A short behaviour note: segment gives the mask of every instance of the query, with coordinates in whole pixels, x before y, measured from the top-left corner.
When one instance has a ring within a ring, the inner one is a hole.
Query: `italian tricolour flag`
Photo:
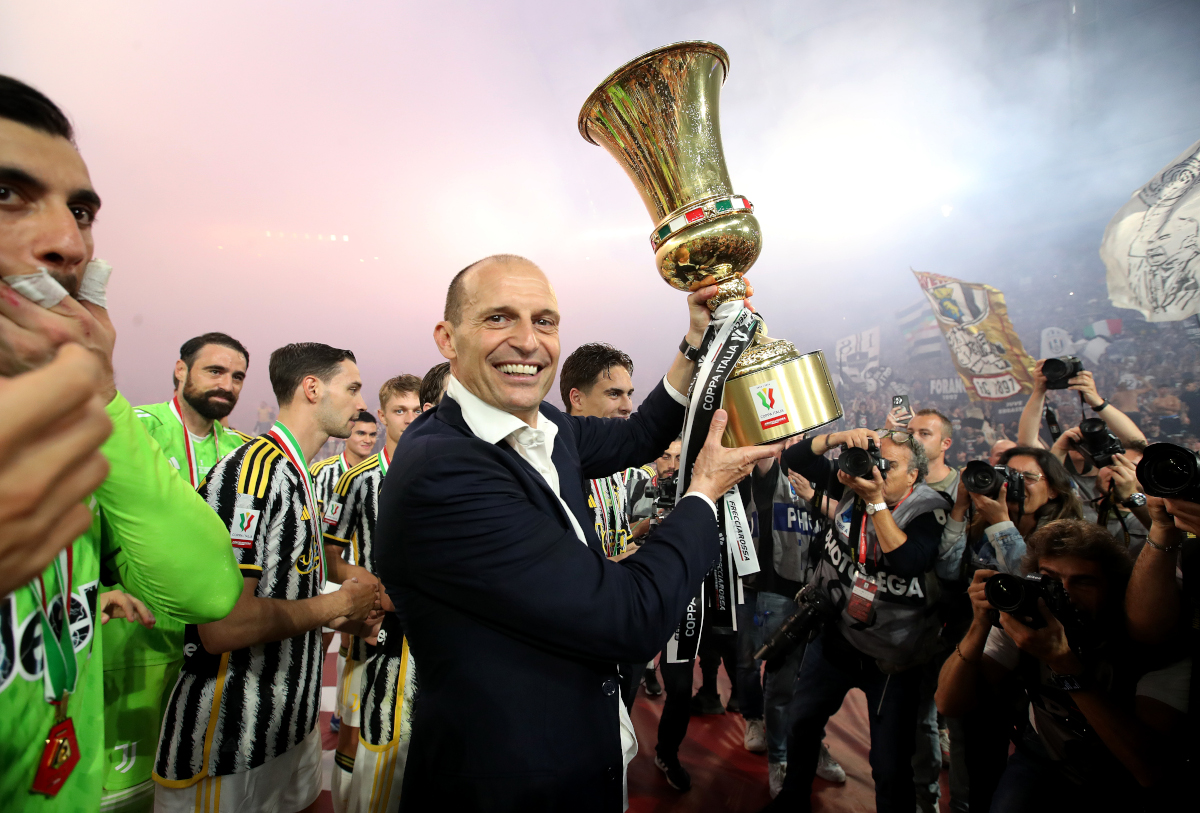
[[[1119,336],[1123,330],[1122,319],[1108,319],[1095,322],[1085,327],[1082,332],[1083,338],[1090,339],[1101,337],[1112,337]]]

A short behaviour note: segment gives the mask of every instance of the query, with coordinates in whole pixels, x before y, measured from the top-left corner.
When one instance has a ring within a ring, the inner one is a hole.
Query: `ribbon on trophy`
[[[742,599],[740,578],[758,572],[759,566],[738,488],[735,484],[722,498],[717,506],[720,554],[689,604],[679,627],[667,643],[665,654],[669,663],[686,662],[696,658],[707,605],[716,626],[736,628],[736,603]],[[752,310],[738,300],[724,303],[718,307],[701,343],[701,358],[691,384],[682,440],[680,472],[677,485],[677,501],[689,490],[694,463],[706,439],[715,411],[720,408],[725,383],[742,354],[750,345],[761,323]]]

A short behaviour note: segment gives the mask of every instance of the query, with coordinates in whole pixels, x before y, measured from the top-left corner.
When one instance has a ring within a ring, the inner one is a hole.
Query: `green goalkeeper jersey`
[[[91,498],[94,520],[89,530],[72,544],[70,608],[64,613],[53,567],[44,574],[51,627],[68,622],[79,675],[66,710],[75,727],[80,760],[55,797],[30,794],[47,735],[55,721],[55,708],[46,701],[43,683],[44,653],[36,599],[27,585],[0,599],[0,798],[5,809],[70,811],[99,809],[104,772],[104,707],[102,683],[105,649],[104,636],[96,635],[101,570],[112,574],[132,594],[142,599],[161,620],[165,615],[186,623],[205,623],[225,617],[235,605],[243,585],[225,526],[191,487],[181,479],[120,394],[107,407],[114,431],[101,449],[110,464],[110,474]],[[111,625],[133,625],[118,618]]]

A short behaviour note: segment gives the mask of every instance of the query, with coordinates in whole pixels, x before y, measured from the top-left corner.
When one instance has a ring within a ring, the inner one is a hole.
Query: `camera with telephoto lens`
[[[878,448],[874,441],[869,441],[867,449],[855,447],[845,448],[837,460],[838,469],[850,476],[871,480],[873,476],[871,470],[876,467],[885,478],[891,465],[891,461],[882,457]]]
[[[1047,390],[1059,390],[1068,388],[1070,379],[1076,376],[1084,370],[1081,360],[1074,356],[1064,356],[1045,360],[1042,367],[1042,373],[1047,380]]]
[[[1171,443],[1155,443],[1148,446],[1137,466],[1136,475],[1144,493],[1150,496],[1180,500],[1200,504],[1200,455],[1190,449]]]
[[[972,461],[967,463],[961,474],[962,483],[968,492],[994,499],[998,497],[1002,486],[1008,485],[1006,500],[1021,506],[1024,502],[1024,478],[1023,473],[1005,466],[992,466],[984,461]]]
[[[795,600],[799,607],[798,611],[787,618],[773,635],[753,656],[756,660],[765,660],[767,670],[773,672],[802,644],[815,638],[825,623],[837,617],[838,609],[828,594],[818,586],[809,583],[795,595]]]
[[[1109,429],[1102,418],[1087,418],[1080,423],[1081,439],[1075,444],[1076,448],[1088,457],[1097,469],[1112,465],[1114,455],[1125,452],[1123,445]]]

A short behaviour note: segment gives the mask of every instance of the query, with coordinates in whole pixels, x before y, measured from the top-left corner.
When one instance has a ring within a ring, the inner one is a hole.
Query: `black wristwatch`
[[[1050,673],[1050,679],[1054,686],[1060,690],[1068,693],[1072,692],[1081,691],[1086,688],[1087,681],[1084,675],[1062,675],[1055,672],[1051,668]]]
[[[700,357],[700,349],[692,346],[687,342],[686,335],[679,346],[679,352],[689,361],[694,363],[699,361]]]
[[[1128,509],[1133,509],[1143,507],[1147,504],[1147,500],[1145,494],[1140,492],[1135,492],[1121,502],[1122,506]]]
[[[1096,406],[1092,407],[1093,411],[1098,413],[1109,406],[1110,404],[1108,400],[1104,399],[1101,404]]]

